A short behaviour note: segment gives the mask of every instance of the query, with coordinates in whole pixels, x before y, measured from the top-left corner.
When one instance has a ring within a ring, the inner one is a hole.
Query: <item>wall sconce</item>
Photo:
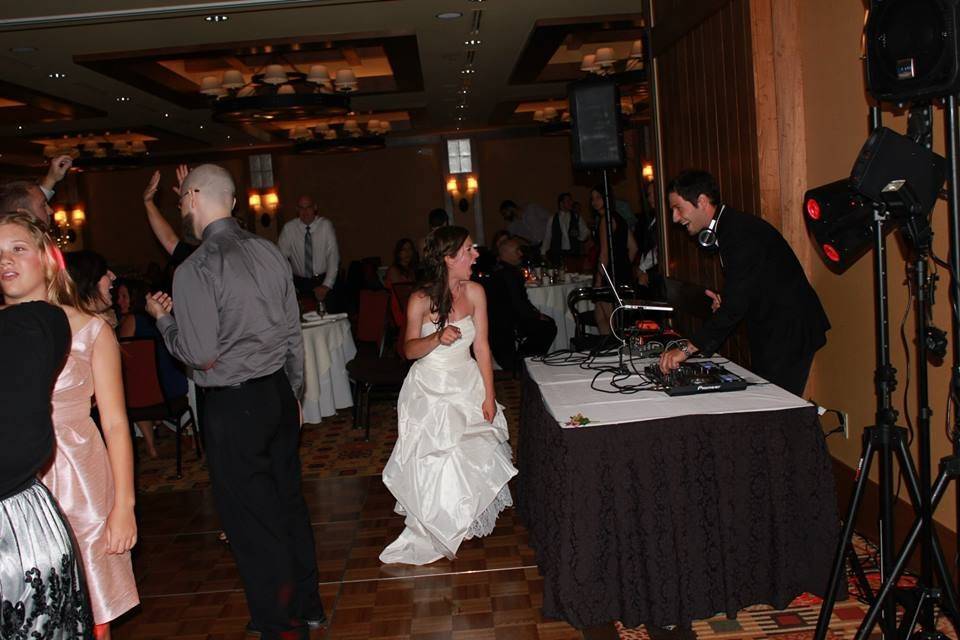
[[[476,178],[470,175],[467,179],[467,193],[471,195],[477,191],[478,187],[478,182]]]
[[[651,182],[654,180],[654,173],[653,164],[647,163],[642,166],[642,176],[646,181]]]
[[[446,184],[446,188],[448,192],[451,196],[455,195],[459,191],[459,187],[455,177],[450,177]]]
[[[263,195],[263,201],[265,210],[270,213],[276,213],[279,205],[279,200],[278,196],[276,192],[269,192]]]
[[[250,209],[257,214],[261,213],[262,205],[261,197],[259,193],[251,193],[248,198],[248,204]]]
[[[53,223],[50,232],[56,242],[58,247],[62,249],[76,241],[78,237],[76,231],[71,226],[71,218],[72,216],[74,225],[79,226],[85,222],[85,213],[79,205],[73,208],[69,214],[66,205],[61,204],[54,210]]]

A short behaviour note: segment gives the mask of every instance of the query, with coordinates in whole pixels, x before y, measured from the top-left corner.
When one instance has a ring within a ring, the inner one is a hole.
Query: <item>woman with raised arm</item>
[[[96,313],[97,309],[81,302],[73,282],[63,266],[63,258],[53,242],[32,217],[18,214],[0,217],[0,246],[9,246],[13,257],[4,265],[0,287],[8,305],[39,301],[55,303],[65,311],[72,331],[72,344],[67,361],[55,384],[52,401],[56,443],[54,456],[40,477],[59,504],[71,526],[81,558],[98,640],[110,638],[110,622],[139,603],[129,552],[138,538],[134,510],[133,456],[123,390],[119,346],[113,331]],[[91,398],[95,396],[104,436],[90,417]],[[108,275],[103,274],[102,289],[109,290]]]
[[[428,236],[423,261],[424,279],[408,302],[403,349],[407,358],[415,360],[398,397],[398,439],[383,472],[383,481],[397,499],[396,512],[405,516],[405,531],[380,554],[381,562],[423,565],[445,557],[454,558],[462,540],[491,534],[500,511],[513,504],[507,483],[517,472],[511,461],[506,420],[495,398],[484,289],[470,280],[471,268],[478,255],[466,228],[447,226],[436,229]]]

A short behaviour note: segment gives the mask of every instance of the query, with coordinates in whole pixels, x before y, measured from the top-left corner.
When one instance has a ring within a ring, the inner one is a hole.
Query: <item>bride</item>
[[[505,417],[495,399],[484,289],[469,279],[478,254],[465,228],[448,226],[436,229],[428,238],[424,255],[424,278],[419,290],[409,297],[403,349],[407,359],[416,360],[405,380],[398,399],[398,439],[383,472],[383,481],[397,500],[396,512],[405,516],[405,530],[380,555],[381,562],[423,565],[445,557],[454,558],[462,540],[491,534],[500,511],[513,504],[507,483],[518,472],[512,464]],[[470,357],[471,344],[477,360]]]

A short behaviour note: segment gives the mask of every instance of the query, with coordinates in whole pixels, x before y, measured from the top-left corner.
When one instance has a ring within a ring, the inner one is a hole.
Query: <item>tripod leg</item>
[[[941,610],[950,620],[956,631],[960,631],[960,608],[958,608],[958,597],[945,558],[943,551],[935,531],[932,538],[933,552],[936,573],[940,582],[945,602],[941,600]]]
[[[852,543],[847,546],[846,555],[862,595],[871,605],[875,600],[875,595],[870,585],[860,560],[856,553]]]
[[[856,635],[854,640],[867,640],[875,625],[881,610],[886,601],[893,596],[893,589],[906,567],[907,561],[915,546],[923,525],[922,520],[918,518],[912,527],[904,543],[902,550],[895,560],[890,573],[885,579],[877,593],[876,600],[869,609]],[[937,479],[931,499],[931,504],[935,506],[942,496],[949,481],[948,474],[942,470]]]
[[[825,640],[830,620],[835,604],[839,585],[844,572],[845,554],[852,541],[853,531],[856,516],[861,504],[875,450],[872,434],[873,427],[868,427],[864,432],[863,438],[864,448],[860,461],[858,474],[847,512],[834,560],[829,581],[821,607],[813,640]]]
[[[937,574],[941,584],[944,597],[941,601],[941,609],[950,619],[955,628],[960,620],[958,605],[958,597],[947,567],[944,554],[935,530],[931,530],[930,540],[932,557]],[[920,489],[917,480],[918,476],[911,456],[903,438],[898,438],[898,455],[907,483],[908,491],[918,519],[922,519]],[[931,512],[936,505],[933,501],[931,495]],[[923,607],[925,598],[920,599],[919,607]],[[932,583],[923,586],[927,587],[932,586]],[[926,606],[933,607],[932,602]],[[935,631],[932,627],[927,631]]]

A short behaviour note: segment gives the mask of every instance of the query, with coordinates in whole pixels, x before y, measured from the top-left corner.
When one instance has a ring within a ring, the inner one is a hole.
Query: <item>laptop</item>
[[[644,300],[640,299],[629,299],[625,300],[621,299],[619,293],[612,280],[604,264],[600,265],[604,277],[613,292],[619,306],[624,309],[631,310],[651,311],[672,312],[675,308],[666,302]]]

